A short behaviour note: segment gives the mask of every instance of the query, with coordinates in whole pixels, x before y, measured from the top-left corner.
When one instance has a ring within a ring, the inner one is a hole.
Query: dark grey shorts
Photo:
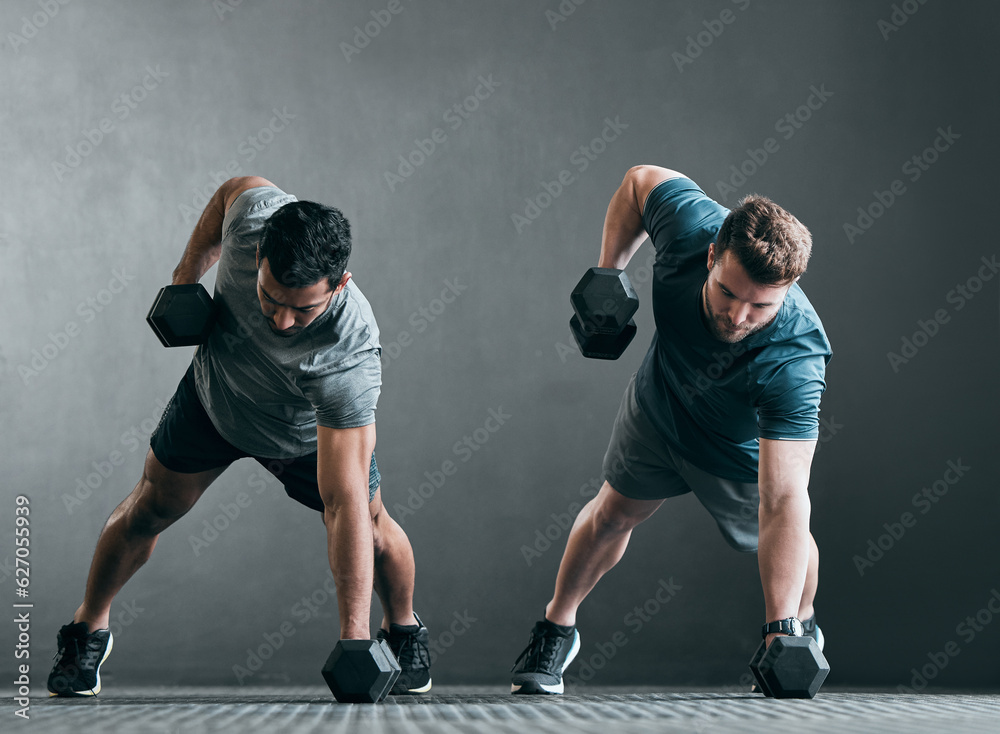
[[[150,446],[157,460],[169,470],[180,473],[196,473],[228,465],[237,460],[251,455],[227,442],[217,431],[198,397],[192,364],[180,382],[176,392],[165,409],[158,426],[150,437]],[[320,496],[317,479],[318,455],[314,452],[305,456],[281,459],[251,456],[282,483],[288,496],[304,505],[320,512],[324,512],[324,504]],[[380,474],[373,454],[370,462],[368,485],[370,503],[380,485]]]
[[[756,552],[758,543],[758,516],[759,496],[757,483],[743,483],[718,477],[692,465],[671,448],[645,416],[636,400],[636,375],[633,375],[626,390],[614,425],[610,442],[603,464],[603,478],[619,493],[629,498],[643,500],[663,499],[692,492],[713,517],[726,541],[740,552]]]

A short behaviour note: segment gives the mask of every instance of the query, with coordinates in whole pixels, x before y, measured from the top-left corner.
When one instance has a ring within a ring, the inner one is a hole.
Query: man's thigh
[[[604,481],[623,497],[638,500],[659,500],[684,494],[691,491],[675,466],[667,444],[642,411],[635,398],[636,378],[634,374],[623,397],[614,425],[602,468]]]
[[[724,538],[730,546],[741,552],[757,552],[759,532],[758,518],[759,494],[757,482],[743,482],[721,478],[692,465],[681,457],[674,455],[679,471],[698,499],[715,520]]]
[[[172,472],[180,474],[197,474],[228,465],[247,454],[233,446],[219,434],[198,398],[192,364],[180,382],[150,439],[150,447],[159,465]]]
[[[173,471],[164,466],[151,449],[147,453],[143,473],[143,477],[136,489],[134,500],[139,507],[163,518],[175,518],[187,512],[197,501],[209,486],[226,470],[227,466],[217,467],[200,472],[188,473]]]

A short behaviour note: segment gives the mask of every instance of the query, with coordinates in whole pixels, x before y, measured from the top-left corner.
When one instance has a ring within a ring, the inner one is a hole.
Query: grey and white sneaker
[[[580,636],[575,627],[570,628],[562,627],[543,619],[534,625],[528,645],[517,659],[512,669],[512,679],[511,692],[515,694],[562,694],[564,690],[562,674],[576,656],[580,648]]]

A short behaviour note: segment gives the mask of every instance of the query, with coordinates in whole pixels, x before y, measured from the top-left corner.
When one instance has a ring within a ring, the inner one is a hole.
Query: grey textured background
[[[606,205],[630,165],[653,163],[679,169],[726,205],[752,190],[767,194],[793,212],[814,232],[814,256],[801,284],[822,317],[835,350],[823,405],[824,432],[812,475],[813,529],[823,555],[818,610],[829,640],[830,684],[908,686],[921,666],[938,686],[998,686],[1000,630],[986,604],[997,587],[998,281],[995,275],[959,309],[951,292],[1000,249],[989,221],[996,203],[996,4],[984,2],[902,2],[916,13],[892,31],[890,2],[617,2],[589,0],[554,22],[558,1],[410,2],[349,59],[343,49],[389,2],[55,2],[11,0],[0,7],[0,167],[7,181],[0,217],[0,358],[3,453],[0,459],[0,598],[14,601],[13,497],[31,497],[32,678],[40,691],[59,627],[79,603],[92,549],[102,522],[138,479],[147,436],[190,359],[190,349],[163,350],[143,321],[149,304],[177,261],[206,195],[231,172],[262,174],[292,194],[340,206],[352,222],[356,245],[350,268],[378,317],[387,354],[378,420],[384,498],[411,537],[418,563],[417,605],[436,643],[434,677],[439,683],[501,683],[550,595],[565,536],[556,520],[575,510],[599,466],[625,383],[641,361],[652,331],[646,244],[628,268],[642,300],[637,340],[619,362],[597,362],[568,351],[569,290],[597,257]],[[319,516],[288,500],[275,484],[258,494],[255,462],[234,464],[191,513],[163,536],[151,561],[122,592],[113,615],[118,644],[105,670],[121,683],[236,684],[233,668],[270,639],[282,644],[245,683],[312,683],[337,635],[336,606],[323,589],[329,574]],[[763,613],[755,558],[732,553],[691,496],[671,501],[635,533],[629,553],[581,609],[583,684],[741,685]],[[897,178],[907,190],[852,243],[843,228]],[[887,356],[941,308],[950,320],[895,372]],[[908,510],[917,521],[861,576],[855,560]],[[959,459],[971,469],[923,515],[911,500]],[[961,136],[914,182],[902,168],[948,126]],[[779,148],[728,198],[718,188],[769,137]],[[459,469],[415,511],[400,513],[412,490],[450,459]],[[575,177],[521,232],[513,220],[565,169]],[[788,139],[775,123],[807,102],[813,84],[833,93]],[[196,555],[191,545],[242,491],[252,502]],[[600,134],[608,117],[628,125],[582,172],[578,150]],[[437,127],[445,138],[401,183],[386,179]],[[641,625],[630,614],[671,577],[683,589]],[[473,453],[455,446],[483,426],[492,408],[511,417]],[[446,114],[476,90],[481,75],[497,86],[465,119]],[[420,321],[448,281],[466,289],[432,320]],[[528,565],[523,550],[547,532],[556,540]],[[276,109],[294,116],[274,135],[263,134]],[[14,625],[0,623],[0,650],[13,650]],[[117,270],[127,280],[120,294],[102,293]],[[12,653],[2,653],[0,678],[14,674]],[[388,348],[405,330],[412,338],[390,358]],[[985,608],[976,629],[959,625]],[[116,450],[125,463],[101,467]]]

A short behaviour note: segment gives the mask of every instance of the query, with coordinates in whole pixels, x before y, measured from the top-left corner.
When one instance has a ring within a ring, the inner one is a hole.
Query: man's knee
[[[594,528],[600,534],[613,534],[631,531],[642,521],[643,517],[634,515],[627,512],[620,507],[612,503],[600,501],[600,497],[593,500],[595,504],[592,515]]]
[[[152,534],[157,534],[187,513],[197,500],[199,494],[178,488],[173,488],[163,481],[157,481],[144,472],[136,489],[136,499],[131,508],[131,521],[134,528]]]

